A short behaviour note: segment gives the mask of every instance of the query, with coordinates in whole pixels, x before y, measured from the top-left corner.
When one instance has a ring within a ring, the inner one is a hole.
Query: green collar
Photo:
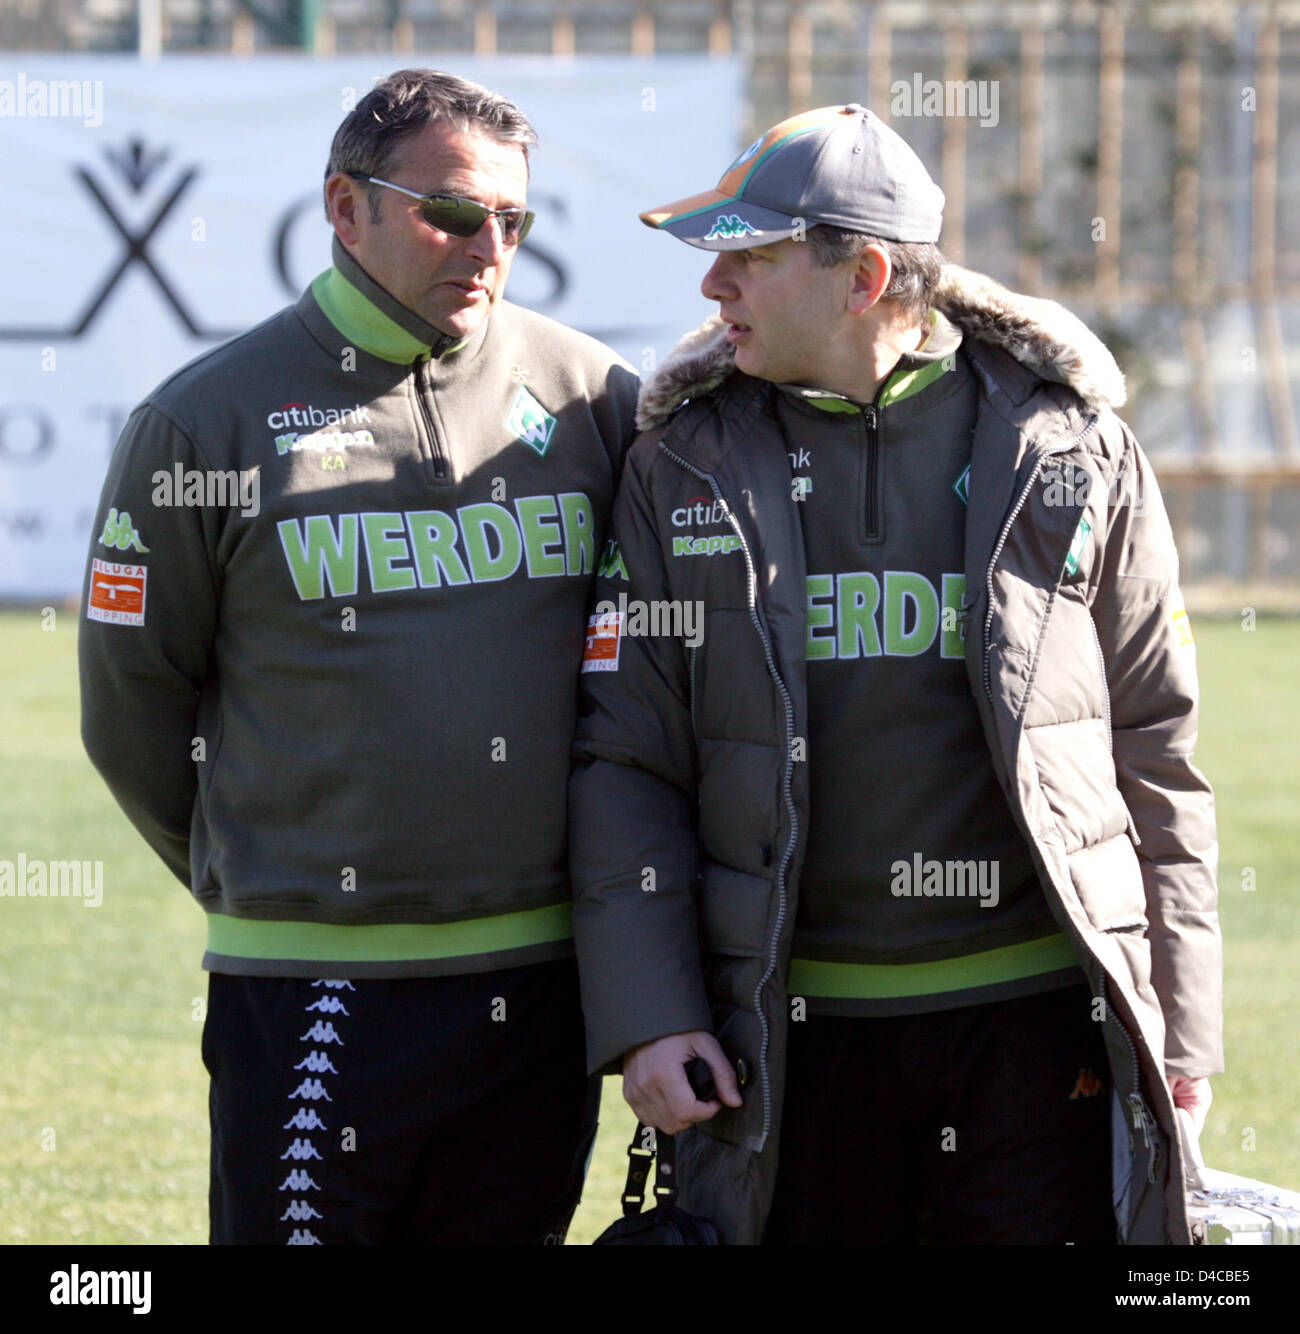
[[[345,339],[382,360],[404,364],[431,357],[439,358],[464,346],[467,340],[443,333],[403,305],[371,278],[335,236],[333,243],[333,267],[320,274],[311,284],[311,294],[331,323]]]

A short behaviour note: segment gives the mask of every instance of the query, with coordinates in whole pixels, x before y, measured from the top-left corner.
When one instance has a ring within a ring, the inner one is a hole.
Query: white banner
[[[131,407],[168,373],[287,304],[331,261],[320,188],[332,133],[352,104],[398,64],[393,57],[305,58],[177,57],[146,65],[126,56],[44,56],[0,55],[0,157],[7,193],[0,228],[0,598],[55,598],[79,592],[98,492],[114,441]],[[539,130],[528,200],[538,219],[512,270],[507,297],[607,341],[643,372],[713,309],[698,292],[709,257],[642,226],[637,212],[713,186],[740,145],[741,87],[737,63],[705,57],[468,59],[428,56],[404,62],[445,67],[516,99]]]

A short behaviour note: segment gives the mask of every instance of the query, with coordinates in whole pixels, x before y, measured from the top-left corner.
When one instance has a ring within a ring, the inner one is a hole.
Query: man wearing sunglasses
[[[403,70],[364,97],[335,133],[323,192],[334,235],[333,262],[295,305],[177,373],[133,413],[111,462],[96,527],[81,644],[84,741],[125,812],[207,912],[209,997],[202,1052],[211,1077],[211,1239],[218,1243],[557,1242],[565,1235],[594,1133],[599,1082],[586,1078],[565,862],[565,793],[584,615],[633,408],[636,377],[607,347],[503,300],[509,270],[528,231],[529,121],[507,99],[444,73]],[[256,502],[239,510],[162,504],[154,478],[176,470],[256,478]]]

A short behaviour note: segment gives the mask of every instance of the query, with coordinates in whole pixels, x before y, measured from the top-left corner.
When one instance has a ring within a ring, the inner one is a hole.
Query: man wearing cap
[[[565,847],[565,801],[583,620],[632,415],[636,376],[608,347],[504,300],[506,279],[533,217],[526,207],[532,125],[509,99],[439,70],[400,70],[361,98],[335,134],[323,185],[335,260],[294,305],[172,375],[131,414],[104,482],[80,637],[84,742],[125,813],[206,911],[209,984],[202,1053],[211,1078],[211,1241],[242,1244],[535,1243],[562,1241],[582,1184],[600,1092],[585,1068]],[[257,480],[257,503],[238,509],[186,504],[158,489],[176,470],[189,478],[228,469]]]
[[[1194,766],[1196,668],[1168,522],[1146,458],[1112,407],[1124,402],[1123,380],[1109,354],[1073,315],[940,260],[941,194],[907,144],[869,112],[853,105],[813,110],[776,125],[736,159],[715,190],[642,215],[646,222],[716,255],[701,288],[721,314],[685,339],[644,386],[590,628],[569,812],[576,927],[591,1068],[623,1072],[625,1094],[641,1119],[678,1136],[681,1205],[718,1223],[730,1242],[1185,1243],[1189,1238],[1174,1104],[1203,1117],[1223,1055],[1212,792]],[[644,607],[702,606],[703,641],[645,632]],[[706,1063],[717,1096],[692,1092],[685,1066]]]

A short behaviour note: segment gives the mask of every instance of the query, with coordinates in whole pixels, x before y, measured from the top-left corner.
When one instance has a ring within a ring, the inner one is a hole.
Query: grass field
[[[4,764],[0,798],[0,859],[103,860],[104,902],[92,910],[77,899],[0,898],[0,1243],[200,1243],[206,1240],[207,1123],[206,1078],[199,1059],[203,916],[125,821],[83,755],[78,737],[74,613],[60,610],[50,630],[36,609],[0,614],[0,739]],[[1216,787],[1220,818],[1222,911],[1227,948],[1227,1073],[1218,1078],[1204,1146],[1212,1166],[1300,1189],[1300,988],[1297,947],[1300,936],[1300,709],[1295,705],[1300,621],[1263,621],[1251,632],[1236,620],[1197,624],[1204,702],[1199,762]],[[599,1143],[571,1241],[586,1242],[617,1216],[626,1144],[634,1122],[608,1080]]]

